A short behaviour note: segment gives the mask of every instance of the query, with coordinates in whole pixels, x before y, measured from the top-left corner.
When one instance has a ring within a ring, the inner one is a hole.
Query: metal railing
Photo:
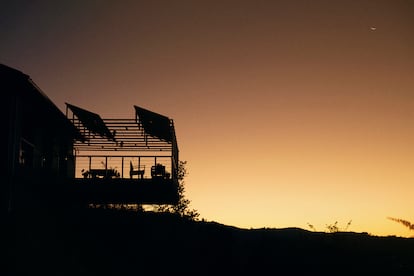
[[[177,174],[177,167],[172,156],[170,155],[130,155],[126,156],[112,155],[77,155],[75,158],[75,178],[138,178],[147,179],[155,177],[175,178]]]

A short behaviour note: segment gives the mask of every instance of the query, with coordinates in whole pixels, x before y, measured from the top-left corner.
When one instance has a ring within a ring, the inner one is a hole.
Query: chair
[[[134,169],[134,167],[132,163],[132,161],[130,161],[130,178],[132,179],[134,175],[136,175],[140,178],[143,179],[143,178],[145,171],[145,165],[142,170],[138,167],[137,169]]]

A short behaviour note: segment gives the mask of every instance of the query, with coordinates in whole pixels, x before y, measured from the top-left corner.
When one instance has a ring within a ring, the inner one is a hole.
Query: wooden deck
[[[171,179],[158,178],[144,179],[136,179],[114,178],[107,179],[99,178],[76,178],[69,181],[67,185],[67,191],[76,203],[91,203],[102,204],[106,203],[141,204],[176,204],[178,201],[177,183]]]
[[[97,114],[67,103],[66,115],[84,138],[74,141],[74,156],[73,179],[66,185],[68,193],[77,202],[103,204],[107,203],[134,204],[178,204],[178,168],[179,164],[178,149],[173,120],[163,115],[135,106],[135,116],[129,119],[117,118],[103,119]]]

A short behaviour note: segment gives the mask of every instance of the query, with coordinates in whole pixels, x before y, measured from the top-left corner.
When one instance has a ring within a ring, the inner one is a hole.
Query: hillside
[[[90,209],[75,213],[67,213],[54,221],[32,218],[14,224],[15,245],[11,242],[9,274],[29,274],[38,273],[54,275],[217,275],[296,275],[300,274],[315,275],[341,274],[356,275],[371,275],[375,273],[394,275],[405,275],[414,269],[414,239],[391,237],[378,237],[357,233],[336,233],[332,234],[312,232],[296,228],[280,229],[242,229],[213,222],[193,222],[168,214],[142,213],[96,209]]]

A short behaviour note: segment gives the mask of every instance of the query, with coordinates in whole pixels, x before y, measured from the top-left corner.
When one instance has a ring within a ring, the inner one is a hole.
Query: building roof
[[[25,101],[31,104],[26,106],[27,109],[36,108],[36,110],[26,110],[31,114],[38,116],[43,121],[53,125],[53,128],[57,131],[59,130],[64,135],[70,135],[69,137],[80,140],[84,140],[83,136],[78,131],[71,123],[61,111],[33,81],[30,76],[18,70],[0,63],[0,85],[2,90],[7,95],[2,95],[8,98],[19,97],[24,101]]]

